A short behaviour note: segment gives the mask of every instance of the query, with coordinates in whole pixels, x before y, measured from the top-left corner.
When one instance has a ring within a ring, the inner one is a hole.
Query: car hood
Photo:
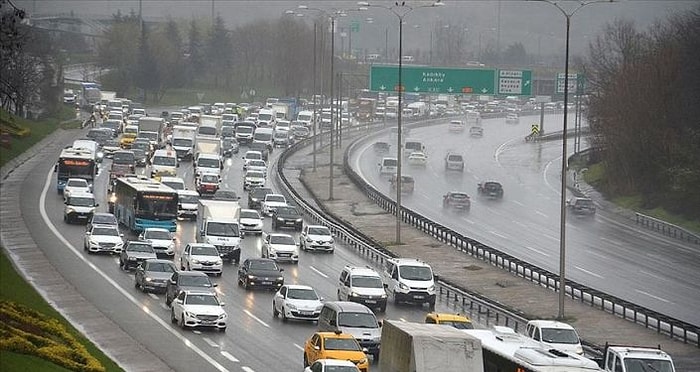
[[[123,243],[123,241],[121,237],[117,236],[110,236],[93,235],[89,237],[91,238],[90,239],[96,242],[103,243]]]
[[[161,247],[168,248],[173,242],[174,241],[170,240],[150,239],[148,241],[150,242],[153,247]]]
[[[385,295],[386,295],[386,292],[384,288],[374,288],[358,287],[353,289],[355,292],[364,296],[382,297],[380,296]]]
[[[184,308],[185,311],[199,315],[215,315],[219,316],[226,313],[220,306],[208,305],[185,305]]]
[[[324,304],[319,300],[312,300],[290,299],[286,299],[285,302],[294,306],[299,310],[306,311],[314,311],[321,308]]]
[[[334,239],[330,236],[326,235],[317,235],[311,234],[307,236],[309,238],[316,241],[330,241]]]
[[[172,276],[172,272],[151,271],[146,271],[143,276],[158,280],[169,280]]]
[[[275,251],[276,252],[295,252],[297,251],[297,247],[296,245],[276,244],[270,244],[269,246],[271,250]]]

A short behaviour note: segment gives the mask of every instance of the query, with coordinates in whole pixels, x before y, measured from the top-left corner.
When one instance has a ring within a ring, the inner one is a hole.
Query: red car
[[[218,190],[220,181],[219,176],[214,174],[203,174],[202,176],[197,178],[196,185],[196,189],[200,195],[209,194],[214,194]]]

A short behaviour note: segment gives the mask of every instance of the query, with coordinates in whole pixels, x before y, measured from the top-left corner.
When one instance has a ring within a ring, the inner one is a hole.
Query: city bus
[[[97,166],[95,157],[93,152],[87,149],[64,148],[61,153],[54,169],[57,174],[57,190],[60,195],[62,193],[66,183],[69,178],[81,178],[87,180],[89,184],[92,184],[97,172]]]
[[[578,354],[544,348],[532,339],[517,333],[511,328],[500,326],[494,326],[493,329],[486,330],[482,329],[468,329],[462,331],[481,340],[484,372],[596,372],[601,371],[597,363]]]
[[[109,209],[116,217],[119,223],[128,227],[131,231],[138,233],[147,228],[164,228],[172,232],[176,231],[176,223],[178,212],[178,195],[175,190],[155,180],[143,177],[132,176],[117,178],[109,200]]]

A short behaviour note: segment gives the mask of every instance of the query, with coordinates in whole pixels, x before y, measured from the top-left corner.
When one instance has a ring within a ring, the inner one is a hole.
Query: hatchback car
[[[86,226],[86,230],[90,230],[93,225],[111,225],[116,227],[118,226],[118,222],[116,218],[112,213],[97,212],[92,214],[88,221]]]
[[[191,243],[186,246],[180,258],[180,266],[181,270],[196,271],[200,271],[214,274],[218,276],[222,275],[223,262],[217,249],[214,245],[203,243]]]
[[[332,359],[347,360],[353,363],[363,372],[369,372],[369,361],[367,356],[358,342],[352,335],[346,333],[326,332],[316,332],[305,342],[304,349],[304,367],[308,367],[317,360],[322,359]]]
[[[253,209],[241,209],[239,215],[239,224],[241,230],[247,233],[262,234],[263,224],[262,218],[258,211]]]
[[[462,154],[452,153],[448,153],[445,157],[445,170],[453,170],[464,171],[464,160]]]
[[[167,287],[168,281],[177,270],[173,262],[169,260],[153,259],[147,259],[139,264],[136,268],[135,273],[135,287],[144,292],[152,291],[153,292],[165,292]]]
[[[297,244],[293,236],[286,234],[267,234],[264,239],[262,247],[262,258],[269,258],[278,262],[284,261],[285,262],[291,262],[297,264],[299,259],[299,254]]]
[[[278,266],[274,260],[263,258],[251,258],[245,260],[241,265],[238,271],[238,284],[242,286],[247,290],[257,288],[264,288],[276,290],[284,285],[284,278],[281,274],[284,270]]]
[[[571,199],[567,200],[567,206],[569,210],[574,214],[579,215],[593,215],[596,211],[596,207],[592,199],[585,197],[576,197]]]
[[[408,156],[408,161],[409,165],[417,166],[421,166],[425,167],[427,164],[428,158],[426,154],[422,152],[413,152]]]
[[[273,298],[273,317],[281,316],[282,320],[286,321],[289,319],[313,321],[318,320],[323,304],[323,300],[312,287],[303,285],[283,285]]]
[[[88,181],[84,179],[80,178],[69,178],[66,182],[63,191],[64,199],[67,199],[72,192],[79,193],[92,193],[92,188]]]
[[[443,208],[452,208],[456,210],[469,210],[471,205],[471,201],[469,196],[467,193],[454,191],[451,191],[443,195],[443,203],[442,201]]]
[[[119,267],[125,271],[138,266],[142,262],[148,259],[157,259],[156,253],[152,246],[149,242],[141,241],[129,241],[120,254],[119,263]]]
[[[499,199],[503,198],[504,191],[502,186],[499,182],[491,181],[485,181],[487,182],[482,182],[477,185],[478,194],[490,198],[495,199]]]
[[[244,179],[244,190],[252,190],[256,188],[263,187],[266,181],[266,176],[264,172],[254,170],[250,170],[245,172]]]
[[[330,252],[334,252],[334,238],[330,231],[327,227],[320,225],[306,225],[302,230],[299,239],[299,243],[302,250],[305,251],[311,250],[316,252],[316,250]]]

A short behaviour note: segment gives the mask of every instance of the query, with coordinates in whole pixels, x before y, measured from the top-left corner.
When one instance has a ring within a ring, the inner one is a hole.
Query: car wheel
[[[177,324],[177,320],[174,313],[174,309],[171,309],[171,323],[175,324],[176,322]]]
[[[282,320],[283,322],[287,322],[288,320],[284,307],[283,306],[281,310]]]
[[[395,305],[399,305],[400,303],[400,301],[396,293],[397,292],[394,292],[393,297],[394,303]]]
[[[386,311],[386,304],[384,304],[384,305],[380,307],[380,312],[385,313]]]
[[[224,327],[220,328],[221,332],[226,332],[226,328],[228,327]]]
[[[179,326],[183,329],[187,328],[186,327],[184,320],[184,315],[180,318],[179,322]]]
[[[249,281],[246,279],[244,279],[243,286],[245,290],[249,290],[250,288]]]
[[[278,317],[279,313],[279,312],[276,308],[275,303],[274,305],[274,301],[273,300],[273,304],[272,308],[273,312],[273,317],[276,318]]]

